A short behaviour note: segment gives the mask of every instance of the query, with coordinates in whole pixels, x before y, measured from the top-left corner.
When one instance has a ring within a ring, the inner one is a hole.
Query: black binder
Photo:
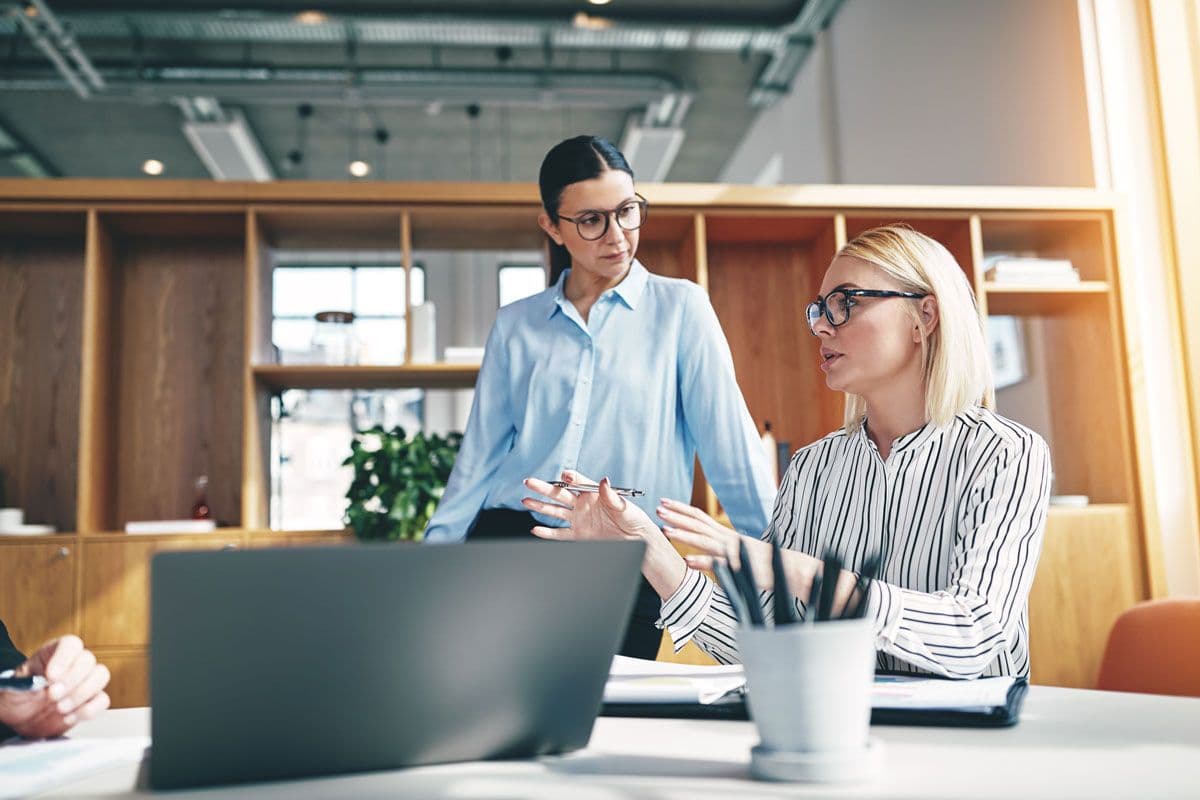
[[[1019,720],[1020,713],[1028,688],[1028,681],[1023,678],[1016,680],[1008,690],[1005,704],[1001,706],[960,708],[910,709],[872,708],[871,725],[882,725],[998,728],[1014,726]],[[749,716],[744,694],[738,693],[708,705],[693,703],[604,703],[600,712],[602,716],[747,720]]]

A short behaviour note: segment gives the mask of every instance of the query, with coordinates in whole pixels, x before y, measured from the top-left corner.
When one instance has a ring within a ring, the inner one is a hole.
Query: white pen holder
[[[770,780],[837,782],[867,778],[877,769],[883,744],[869,737],[875,654],[873,627],[869,620],[859,619],[770,627],[740,627],[737,634],[738,646],[745,669],[750,711],[762,741],[752,752],[751,770],[754,777]]]

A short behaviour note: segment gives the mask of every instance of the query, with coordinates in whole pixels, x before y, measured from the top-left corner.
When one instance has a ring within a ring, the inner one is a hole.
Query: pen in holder
[[[770,628],[746,606],[757,606],[757,595],[744,544],[739,552],[742,568],[729,577],[718,570],[718,578],[729,595],[728,582],[739,596],[734,607],[740,621],[737,633],[738,647],[745,668],[749,709],[762,740],[751,753],[751,773],[758,779],[791,781],[838,782],[868,778],[878,767],[883,745],[869,736],[875,653],[873,625],[856,610],[849,618],[833,619],[833,607],[842,561],[830,553],[823,561],[822,572],[814,577],[806,610],[807,620],[816,624],[795,624],[794,600],[785,577],[782,553],[775,545],[772,557],[775,625]],[[855,585],[861,591],[875,573],[879,561],[872,557]]]

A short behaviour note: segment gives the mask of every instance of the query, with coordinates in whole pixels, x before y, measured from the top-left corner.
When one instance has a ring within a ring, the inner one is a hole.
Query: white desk
[[[1001,730],[874,727],[871,734],[886,742],[882,769],[873,781],[855,785],[832,786],[756,783],[748,777],[749,748],[758,742],[752,723],[704,721],[599,718],[588,749],[567,756],[510,762],[482,762],[161,795],[136,792],[136,768],[115,769],[59,788],[45,796],[65,796],[302,798],[389,797],[486,799],[495,798],[571,798],[575,800],[609,800],[615,798],[696,798],[810,796],[849,798],[1102,798],[1200,798],[1200,699],[1190,699],[1032,687],[1019,726]],[[76,737],[146,736],[150,720],[146,709],[111,711],[76,730]]]

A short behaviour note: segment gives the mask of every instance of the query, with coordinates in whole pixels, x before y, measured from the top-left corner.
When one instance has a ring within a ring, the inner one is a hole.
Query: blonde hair
[[[938,305],[938,322],[931,334],[922,340],[926,419],[944,427],[958,414],[974,405],[994,407],[994,389],[984,322],[971,287],[957,261],[942,244],[904,224],[894,224],[871,229],[857,236],[840,249],[835,257],[848,256],[870,263],[899,283],[903,290],[933,295]],[[845,424],[849,431],[861,425],[866,413],[866,402],[861,396],[847,393]],[[914,319],[919,319],[916,303],[910,305]]]

